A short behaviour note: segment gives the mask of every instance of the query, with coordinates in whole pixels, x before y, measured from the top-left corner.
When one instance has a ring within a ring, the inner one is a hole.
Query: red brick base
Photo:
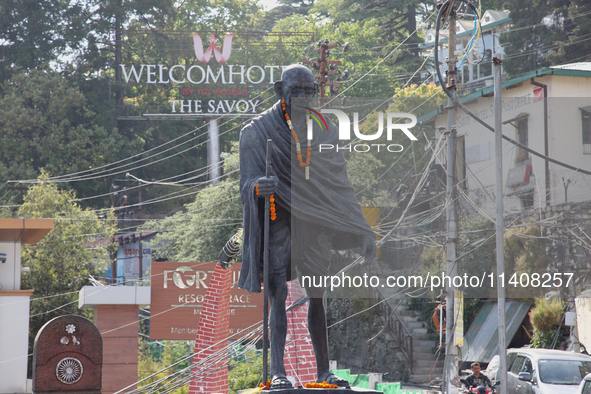
[[[287,376],[294,378],[296,386],[315,381],[317,373],[315,356],[307,326],[307,319],[308,307],[307,303],[287,312],[288,325],[287,338],[284,359]],[[304,295],[297,279],[288,283],[288,295],[286,301],[286,308]]]
[[[232,269],[225,270],[218,264],[213,272],[200,317],[195,346],[195,354],[193,358],[193,369],[192,373],[194,377],[189,386],[189,394],[197,394],[228,393],[228,362],[227,341],[229,330],[229,298],[232,279]]]

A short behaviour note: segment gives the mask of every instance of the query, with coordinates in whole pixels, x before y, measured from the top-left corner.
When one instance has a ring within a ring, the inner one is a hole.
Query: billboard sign
[[[217,263],[213,262],[153,262],[151,280],[150,335],[150,340],[194,340],[196,335],[201,312],[211,277]],[[241,332],[247,333],[246,329],[262,320],[263,312],[263,293],[252,294],[236,286],[240,274],[241,263],[237,263],[230,267],[233,271],[230,298],[230,304],[229,335]]]

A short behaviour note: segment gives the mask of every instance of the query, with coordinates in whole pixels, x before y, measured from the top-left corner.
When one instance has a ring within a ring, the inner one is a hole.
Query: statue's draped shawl
[[[315,126],[314,131],[309,181],[304,179],[304,168],[299,165],[291,132],[286,124],[279,101],[273,107],[256,118],[240,132],[240,187],[243,206],[244,228],[243,260],[238,286],[254,293],[260,292],[260,269],[263,256],[261,239],[263,233],[264,211],[264,199],[256,196],[255,185],[258,179],[266,175],[266,139],[272,139],[271,174],[279,179],[275,193],[276,203],[280,204],[292,214],[292,231],[305,231],[305,226],[321,225],[334,231],[333,249],[337,250],[350,249],[360,246],[360,240],[363,235],[376,236],[366,221],[346,174],[346,161],[342,152],[337,152],[338,131],[335,125],[327,120],[329,130]],[[302,146],[302,160],[306,161],[306,130],[297,133]],[[335,148],[319,152],[319,144],[330,144]],[[307,247],[304,245],[292,244],[292,249]],[[298,223],[296,230],[293,223]],[[299,239],[292,235],[293,240]]]

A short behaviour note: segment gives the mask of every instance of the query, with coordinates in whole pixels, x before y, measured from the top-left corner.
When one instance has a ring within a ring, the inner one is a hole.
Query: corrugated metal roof
[[[462,347],[462,361],[468,361],[489,362],[493,356],[499,354],[498,345],[498,303],[494,302],[484,304],[465,336],[464,343]],[[532,304],[513,301],[506,301],[505,306],[506,332],[506,343],[509,344],[521,325]]]
[[[549,67],[553,69],[569,70],[590,71],[591,71],[591,62],[580,62],[578,63],[574,63],[562,65],[555,66]]]

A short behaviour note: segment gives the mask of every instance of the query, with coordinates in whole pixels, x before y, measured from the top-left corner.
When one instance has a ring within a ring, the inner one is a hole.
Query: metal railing
[[[393,307],[390,302],[390,300],[386,300],[380,304],[380,309],[382,314],[386,319],[387,330],[391,337],[406,359],[407,359],[409,368],[409,374],[412,374],[414,366],[413,353],[414,355],[413,342],[413,338],[411,334],[404,324],[402,320],[396,312],[396,308],[402,303],[402,299]],[[378,289],[378,297],[384,300],[384,297]]]

